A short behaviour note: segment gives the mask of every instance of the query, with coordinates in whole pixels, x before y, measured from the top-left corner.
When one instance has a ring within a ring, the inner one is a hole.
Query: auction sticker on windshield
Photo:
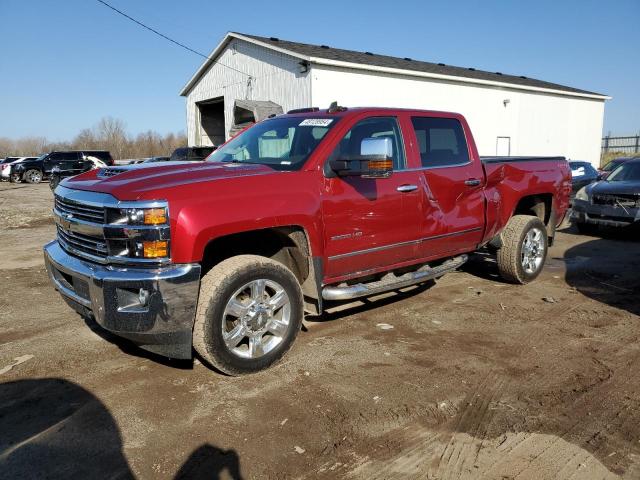
[[[328,119],[319,118],[315,119],[305,119],[298,125],[301,126],[327,127],[332,123],[333,119]]]

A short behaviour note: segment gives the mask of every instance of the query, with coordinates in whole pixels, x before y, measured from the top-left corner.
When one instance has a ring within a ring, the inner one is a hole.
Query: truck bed
[[[549,200],[549,207],[555,214],[555,218],[549,219],[553,224],[551,228],[557,227],[561,222],[568,207],[568,200],[571,189],[571,178],[569,165],[564,156],[501,156],[486,156],[480,158],[485,172],[486,180],[485,190],[487,201],[486,217],[487,221],[487,229],[485,233],[485,239],[489,239],[501,231],[514,213],[513,209],[525,191],[527,195]]]

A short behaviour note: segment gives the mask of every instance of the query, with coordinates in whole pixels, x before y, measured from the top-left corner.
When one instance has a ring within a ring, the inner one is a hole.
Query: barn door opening
[[[199,123],[197,143],[200,146],[216,146],[225,142],[225,115],[224,100],[222,96],[218,98],[197,103],[199,114]]]
[[[502,137],[498,136],[496,144],[496,156],[511,156],[510,147],[510,137]]]

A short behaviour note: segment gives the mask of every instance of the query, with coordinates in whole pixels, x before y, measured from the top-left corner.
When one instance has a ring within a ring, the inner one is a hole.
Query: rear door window
[[[462,126],[457,119],[429,117],[412,117],[412,123],[417,140],[422,167],[429,168],[462,165],[469,163],[468,149]]]

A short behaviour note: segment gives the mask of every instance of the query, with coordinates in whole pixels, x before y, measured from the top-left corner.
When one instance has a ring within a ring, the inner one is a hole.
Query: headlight
[[[141,259],[151,259],[158,260],[167,259],[170,255],[170,231],[168,210],[166,206],[155,206],[139,208],[130,203],[122,208],[107,208],[105,232],[111,255]]]
[[[152,208],[132,208],[110,209],[108,212],[107,223],[119,225],[147,225],[151,226],[156,225],[164,225],[168,224],[168,217],[166,207],[154,207]]]
[[[167,222],[166,208],[149,208],[145,209],[126,209],[124,215],[128,219],[128,223],[134,225],[159,225],[166,224]]]
[[[588,201],[589,201],[589,197],[586,190],[586,187],[583,187],[577,192],[575,197],[577,200]]]

